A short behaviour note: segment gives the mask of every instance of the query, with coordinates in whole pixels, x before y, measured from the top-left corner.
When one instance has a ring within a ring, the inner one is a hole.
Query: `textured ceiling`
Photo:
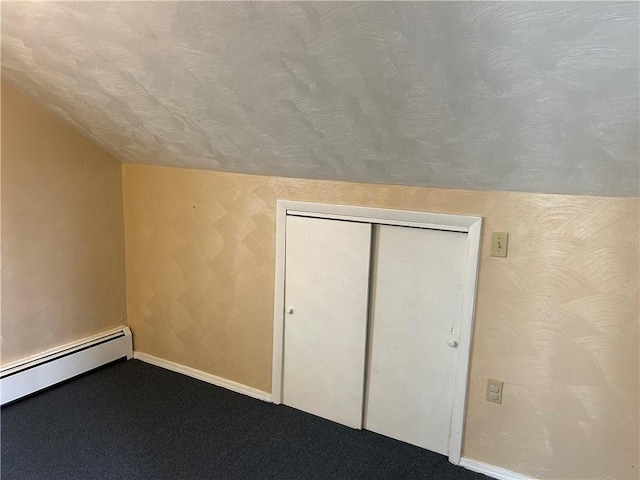
[[[474,2],[345,2],[269,3],[123,2],[28,3],[2,1],[2,76],[123,161],[272,175],[459,188],[625,196],[639,195],[638,31],[639,3],[583,2]]]

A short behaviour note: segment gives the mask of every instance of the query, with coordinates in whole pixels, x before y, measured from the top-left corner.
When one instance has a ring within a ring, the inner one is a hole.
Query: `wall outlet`
[[[508,235],[510,235],[506,232],[492,232],[491,239],[491,256],[496,257],[507,257]]]
[[[503,381],[498,380],[489,378],[487,379],[486,394],[486,400],[490,402],[501,404],[502,402],[503,385]]]

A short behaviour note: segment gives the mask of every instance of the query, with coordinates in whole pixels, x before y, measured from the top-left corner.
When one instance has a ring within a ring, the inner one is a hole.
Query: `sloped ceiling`
[[[175,166],[285,176],[473,189],[624,196],[639,195],[638,29],[639,3],[553,2],[388,2],[223,3],[207,2],[2,2],[2,7],[2,74],[5,79],[54,112],[124,162]]]

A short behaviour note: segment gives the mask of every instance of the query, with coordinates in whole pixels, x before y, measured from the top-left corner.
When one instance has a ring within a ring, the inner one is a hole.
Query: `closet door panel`
[[[454,377],[457,359],[457,349],[448,343],[457,339],[462,297],[463,266],[466,252],[466,233],[379,225],[376,229],[375,266],[373,275],[371,325],[368,379],[365,419],[365,428],[442,454],[448,454],[453,400]]]
[[[312,218],[288,216],[286,227],[285,306],[284,366],[283,371],[283,404],[356,428],[362,428],[362,418],[370,259],[371,224]]]

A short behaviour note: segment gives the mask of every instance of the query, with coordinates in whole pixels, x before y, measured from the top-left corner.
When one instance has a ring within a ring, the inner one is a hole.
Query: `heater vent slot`
[[[127,327],[121,328],[75,342],[11,364],[0,369],[0,390],[1,404],[4,405],[87,372],[104,365],[123,358],[129,359],[133,357],[132,340],[131,330]]]

